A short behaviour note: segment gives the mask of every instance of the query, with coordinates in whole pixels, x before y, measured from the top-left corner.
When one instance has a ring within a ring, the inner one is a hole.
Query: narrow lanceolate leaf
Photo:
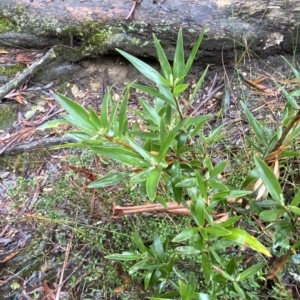
[[[189,255],[197,255],[201,253],[201,251],[196,248],[192,246],[181,246],[176,248],[175,247],[175,251],[179,252],[180,254]]]
[[[204,27],[199,36],[195,44],[194,45],[192,50],[186,63],[185,70],[184,69],[184,74],[187,74],[189,71],[193,63],[200,46],[201,43],[205,32],[206,27]]]
[[[153,107],[147,102],[140,98],[139,101],[141,105],[142,106],[144,111],[149,119],[155,123],[155,124],[159,126],[160,122],[160,117],[159,115]]]
[[[120,107],[119,114],[119,137],[120,137],[127,131],[126,124],[128,127],[127,116],[127,110],[129,95],[129,88],[127,88],[122,102]]]
[[[298,190],[297,194],[295,196],[290,205],[293,206],[298,206],[300,202],[300,190]]]
[[[149,164],[154,165],[156,162],[156,158],[147,151],[142,148],[137,142],[129,137],[127,137],[127,139],[129,143],[130,146],[146,160]]]
[[[204,275],[206,285],[207,284],[209,284],[212,270],[211,265],[210,259],[207,253],[203,252],[202,255],[202,267]]]
[[[277,201],[282,205],[284,205],[282,191],[279,183],[274,173],[273,172],[264,161],[257,157],[254,158],[256,166],[259,172],[261,178],[268,191],[276,201]]]
[[[109,259],[118,260],[128,261],[140,259],[142,256],[143,255],[138,253],[132,252],[124,252],[121,254],[112,254],[105,257],[105,258]]]
[[[194,220],[199,227],[203,227],[205,222],[205,208],[204,204],[203,199],[199,196],[195,204],[194,202],[191,206],[191,210],[192,216]]]
[[[261,263],[254,265],[250,267],[241,273],[240,273],[236,279],[236,281],[242,281],[249,278],[254,275],[264,267],[265,263]]]
[[[259,242],[256,238],[252,236],[244,230],[243,230],[239,228],[226,228],[232,233],[230,234],[225,236],[224,239],[227,239],[235,242],[243,246],[248,245],[253,249],[259,252],[264,254],[269,257],[271,256],[271,255],[268,249]]]
[[[89,118],[90,116],[87,110],[82,107],[81,105],[70,99],[60,94],[54,94],[54,97],[67,112],[71,117],[74,121],[75,119],[78,127],[85,130],[95,132],[93,131],[97,131],[97,127],[94,126],[93,122],[91,122]]]
[[[193,101],[202,85],[207,73],[209,66],[207,66],[207,67],[201,76],[196,85],[191,96],[190,95],[189,103],[191,103]]]
[[[91,188],[99,188],[109,186],[116,185],[120,183],[125,179],[128,174],[128,172],[121,172],[117,173],[114,173],[106,175],[99,179],[91,183],[88,187]]]
[[[162,70],[166,79],[169,80],[172,73],[172,70],[169,62],[158,40],[155,35],[154,33],[153,35],[154,42],[156,49],[156,50],[161,67]]]
[[[227,230],[228,229],[218,226],[208,226],[210,227],[205,227],[204,230],[209,234],[220,237],[222,236],[226,236],[231,234],[231,231]]]
[[[175,139],[176,136],[180,128],[180,127],[178,124],[168,135],[163,143],[162,143],[157,160],[159,162],[161,162],[166,159],[165,158],[170,146]]]
[[[141,167],[141,168],[150,166],[150,164],[143,159],[143,157],[129,149],[125,148],[117,147],[102,146],[98,146],[92,147],[91,145],[90,149],[95,152],[125,164],[132,165],[136,167]]]
[[[178,34],[176,47],[174,56],[173,69],[173,76],[174,80],[181,78],[183,75],[187,75],[183,72],[185,72],[184,52],[183,44],[182,29],[180,29]]]
[[[149,175],[146,182],[146,186],[147,194],[150,200],[153,201],[155,198],[157,190],[158,185],[162,171],[162,169],[158,168],[154,168],[149,174]]]
[[[153,167],[148,167],[150,168],[147,168],[136,174],[131,177],[130,181],[133,183],[138,183],[146,181],[149,175],[153,169]]]
[[[93,124],[98,130],[102,128],[102,124],[101,119],[96,112],[91,106],[89,109],[90,118],[89,116],[89,118],[90,120]]]
[[[135,244],[139,249],[141,253],[143,253],[147,251],[147,249],[139,235],[135,232],[133,233],[132,234],[132,238]]]
[[[139,59],[121,50],[117,49],[116,50],[133,64],[142,74],[157,84],[161,84],[170,85],[169,81],[167,80],[153,68]]]
[[[268,148],[268,143],[266,139],[266,137],[261,127],[256,119],[246,105],[242,102],[241,103],[241,104],[246,115],[249,121],[251,126],[261,143],[267,148]]]
[[[177,96],[179,95],[188,88],[189,84],[181,84],[179,85],[178,85],[174,88],[173,93],[176,97]]]
[[[185,229],[176,236],[173,238],[172,242],[179,242],[187,240],[194,236],[195,234],[199,232],[199,228],[197,227],[192,227]]]
[[[161,262],[165,262],[166,258],[164,248],[161,240],[159,235],[157,234],[155,234],[154,237],[154,248],[157,255],[160,261]]]
[[[171,184],[173,192],[175,199],[176,202],[180,204],[181,203],[182,195],[183,190],[182,187],[177,187],[176,184],[182,181],[182,177],[181,168],[178,160],[177,160],[172,164],[170,173],[171,177]]]
[[[218,175],[224,171],[228,163],[228,161],[224,161],[222,162],[221,162],[216,166],[214,168],[210,173],[210,178],[212,178]]]
[[[204,115],[193,117],[189,117],[185,119],[185,120],[181,122],[181,124],[187,127],[193,125],[200,123],[205,122],[212,117],[212,114],[206,114],[208,115]]]
[[[108,90],[104,96],[102,101],[101,110],[101,121],[104,128],[106,128],[108,124],[108,110],[110,103],[111,91],[112,87],[108,89]]]

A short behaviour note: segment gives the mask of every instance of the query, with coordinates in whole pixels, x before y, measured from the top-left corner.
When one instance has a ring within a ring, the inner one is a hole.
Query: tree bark
[[[127,0],[63,0],[0,0],[0,46],[10,45],[28,48],[43,48],[60,45],[59,49],[64,59],[71,61],[76,61],[89,56],[93,57],[102,54],[115,53],[115,48],[120,48],[134,55],[149,57],[155,57],[155,50],[152,41],[153,32],[158,37],[166,51],[167,57],[172,60],[179,27],[183,29],[185,47],[188,54],[202,29],[206,26],[204,39],[198,57],[212,63],[221,61],[221,56],[225,59],[239,58],[244,54],[252,51],[263,57],[271,54],[298,51],[300,42],[299,31],[300,0],[196,0],[166,0],[161,4],[156,0],[143,0],[137,5],[132,18],[126,20],[134,2]]]

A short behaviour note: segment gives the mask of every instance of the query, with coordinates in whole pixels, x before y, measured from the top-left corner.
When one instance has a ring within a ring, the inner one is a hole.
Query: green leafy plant
[[[163,241],[157,232],[153,237],[153,244],[146,246],[136,232],[131,237],[137,249],[109,255],[106,258],[124,261],[136,261],[129,273],[143,272],[144,280],[144,288],[153,290],[153,299],[207,299],[213,295],[224,295],[224,288],[233,297],[253,299],[255,292],[247,289],[250,281],[253,285],[254,276],[261,276],[266,263],[262,255],[271,256],[270,250],[241,226],[237,226],[246,210],[231,208],[228,204],[228,199],[247,198],[254,212],[262,218],[281,228],[283,218],[288,232],[293,229],[298,229],[297,216],[299,212],[299,192],[295,196],[290,205],[286,205],[274,165],[273,169],[259,157],[254,158],[256,168],[246,181],[253,182],[260,180],[259,184],[271,195],[272,199],[257,203],[253,194],[253,189],[236,189],[229,186],[220,178],[227,165],[226,160],[215,165],[205,150],[219,139],[224,125],[219,126],[207,135],[203,129],[211,115],[189,116],[189,105],[182,101],[183,95],[189,85],[185,83],[185,78],[191,67],[198,51],[204,32],[199,36],[186,62],[184,53],[182,31],[179,30],[173,65],[170,64],[157,38],[153,36],[162,74],[135,57],[121,50],[117,51],[126,58],[143,74],[154,83],[152,87],[133,83],[127,85],[122,100],[115,102],[111,99],[111,89],[105,94],[99,116],[93,108],[86,109],[63,95],[56,94],[55,98],[67,112],[61,120],[51,121],[42,128],[68,123],[79,129],[68,133],[78,141],[65,146],[87,148],[99,155],[116,161],[125,166],[121,172],[110,173],[89,184],[90,188],[100,188],[118,184],[126,180],[146,191],[149,201],[157,201],[165,207],[170,200],[182,204],[190,210],[191,218],[191,225],[180,232],[170,241]],[[257,122],[245,104],[241,104],[259,141],[248,141],[265,160],[280,139],[278,131],[273,131]],[[143,91],[154,97],[153,105],[139,97],[140,109],[136,111],[136,122],[130,127],[128,122],[127,109],[130,92],[133,88]],[[245,246],[261,254],[259,263],[244,268],[235,246]],[[207,68],[198,81],[189,100],[190,104],[201,87],[206,74]],[[215,214],[220,206],[229,215],[225,221],[216,221]],[[191,260],[196,267],[191,272],[183,266]],[[284,121],[285,125],[292,121],[291,114],[287,113]],[[295,125],[291,141],[297,134],[300,128]],[[294,102],[289,101],[289,112],[295,106]],[[268,247],[277,241],[268,240]],[[298,247],[297,243],[292,242],[294,250]],[[233,254],[225,254],[228,249]],[[263,211],[267,207],[268,214]]]

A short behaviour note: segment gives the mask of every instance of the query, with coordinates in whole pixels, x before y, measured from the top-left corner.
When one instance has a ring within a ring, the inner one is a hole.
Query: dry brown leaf
[[[289,258],[290,254],[289,250],[286,254],[280,257],[274,259],[269,268],[268,274],[266,275],[266,279],[272,279],[278,275],[281,270],[282,270],[286,263]]]

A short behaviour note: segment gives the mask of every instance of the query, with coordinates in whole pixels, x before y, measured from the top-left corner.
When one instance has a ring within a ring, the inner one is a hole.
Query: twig
[[[141,3],[142,0],[133,0],[133,2],[134,2],[130,11],[125,20],[127,20],[133,17],[137,4]]]
[[[67,247],[64,261],[63,265],[59,282],[58,287],[56,293],[56,295],[55,300],[59,300],[60,298],[60,293],[62,286],[63,278],[64,274],[67,264],[70,252],[72,241],[70,241],[67,245]]]
[[[56,55],[52,47],[42,58],[34,63],[23,71],[20,75],[13,79],[5,85],[4,86],[0,88],[0,103],[3,98],[9,93],[19,87],[28,80],[30,76],[34,73],[42,66],[52,60],[56,57]]]
[[[205,99],[199,103],[199,104],[194,110],[191,114],[191,116],[195,116],[206,103],[220,90],[225,86],[224,82],[219,86],[215,88],[216,83],[217,79],[217,72],[213,80],[213,82],[209,91]]]

